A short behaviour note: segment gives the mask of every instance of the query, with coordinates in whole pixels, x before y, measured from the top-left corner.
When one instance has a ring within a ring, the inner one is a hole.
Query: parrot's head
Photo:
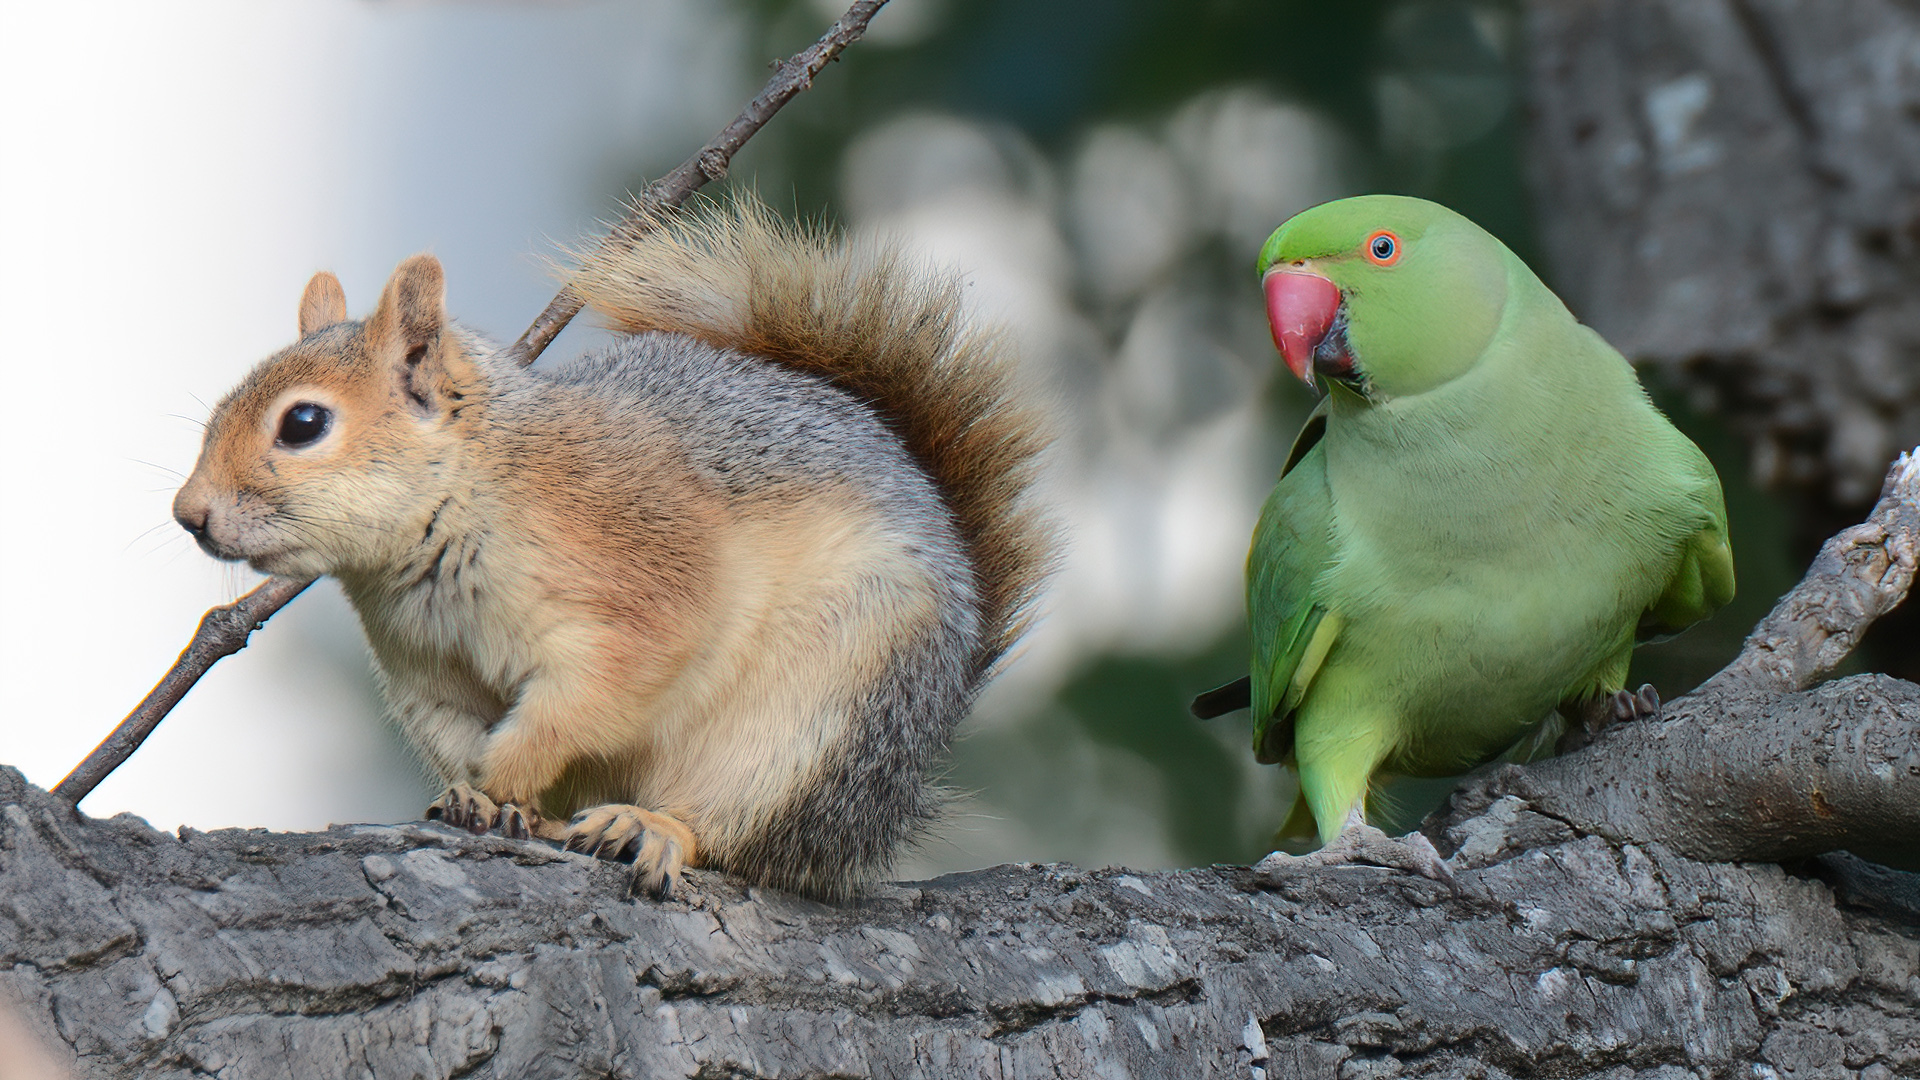
[[[1312,387],[1317,376],[1372,401],[1417,394],[1444,384],[1467,371],[1484,352],[1500,324],[1507,298],[1509,255],[1501,242],[1462,216],[1435,203],[1403,196],[1371,195],[1333,201],[1303,211],[1282,224],[1263,245],[1258,264],[1274,340],[1293,373]]]

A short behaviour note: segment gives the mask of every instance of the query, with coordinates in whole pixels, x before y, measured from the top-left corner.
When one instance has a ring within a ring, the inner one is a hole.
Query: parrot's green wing
[[[1733,598],[1735,591],[1735,569],[1728,537],[1727,517],[1718,476],[1703,452],[1684,438],[1678,440],[1678,459],[1669,467],[1692,479],[1693,505],[1700,528],[1683,543],[1672,575],[1641,617],[1635,633],[1636,644],[1668,638],[1704,619]]]
[[[1719,509],[1717,521],[1693,535],[1683,547],[1678,565],[1664,592],[1648,607],[1637,628],[1636,639],[1641,642],[1653,641],[1674,635],[1708,616],[1731,600],[1735,591],[1734,563],[1726,532],[1724,511]]]
[[[1251,693],[1256,758],[1266,764],[1281,761],[1292,751],[1292,714],[1339,632],[1340,618],[1316,598],[1313,587],[1332,560],[1332,509],[1321,439],[1325,429],[1329,401],[1324,400],[1309,417],[1288,458],[1280,480],[1264,506],[1253,539],[1248,562],[1248,610],[1252,634]]]

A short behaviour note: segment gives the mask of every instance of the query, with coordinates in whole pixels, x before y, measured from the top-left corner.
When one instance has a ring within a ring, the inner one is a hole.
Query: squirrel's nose
[[[198,541],[205,535],[209,518],[209,512],[207,508],[177,509],[174,515],[176,521]]]

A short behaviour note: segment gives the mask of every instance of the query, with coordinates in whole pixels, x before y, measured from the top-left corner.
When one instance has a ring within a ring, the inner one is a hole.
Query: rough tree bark
[[[1022,865],[880,888],[839,909],[748,888],[696,871],[672,902],[629,900],[625,869],[547,846],[422,825],[344,827],[317,834],[156,832],[131,816],[96,822],[0,768],[0,991],[67,1062],[97,1076],[344,1077],[1257,1077],[1885,1077],[1920,1074],[1920,879],[1831,851],[1920,837],[1920,686],[1874,675],[1807,688],[1911,585],[1920,538],[1920,463],[1901,458],[1870,521],[1837,537],[1724,673],[1659,720],[1615,727],[1575,755],[1483,775],[1426,826],[1455,872],[1452,887],[1385,868],[1229,867],[1153,874]],[[1797,864],[1705,861],[1808,856]]]

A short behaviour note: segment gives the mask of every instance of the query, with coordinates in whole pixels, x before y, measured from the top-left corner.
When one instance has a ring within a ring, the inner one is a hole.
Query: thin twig
[[[206,612],[191,642],[155,688],[53,791],[76,805],[116,768],[123,764],[215,662],[244,648],[251,633],[313,582],[275,576],[239,600]],[[857,0],[811,47],[777,64],[774,76],[731,123],[689,159],[644,190],[631,211],[613,230],[608,240],[629,239],[650,227],[661,211],[676,208],[707,182],[724,177],[735,153],[787,102],[810,85],[822,68],[863,35],[871,18],[888,0]],[[520,365],[531,364],[582,308],[581,301],[565,288],[548,305],[511,349]]]
[[[78,765],[52,791],[76,805],[139,747],[213,663],[244,648],[252,632],[313,582],[273,576],[233,603],[213,608],[204,615],[192,639],[173,666],[139,705]]]
[[[792,98],[810,86],[815,76],[850,44],[862,36],[870,19],[887,0],[857,0],[813,46],[784,61],[777,61],[775,75],[732,122],[688,160],[647,187],[607,239],[612,242],[629,239],[648,229],[660,211],[677,207],[706,183],[724,177],[737,150]],[[555,297],[510,350],[520,365],[530,365],[581,310],[582,300],[568,287]]]

